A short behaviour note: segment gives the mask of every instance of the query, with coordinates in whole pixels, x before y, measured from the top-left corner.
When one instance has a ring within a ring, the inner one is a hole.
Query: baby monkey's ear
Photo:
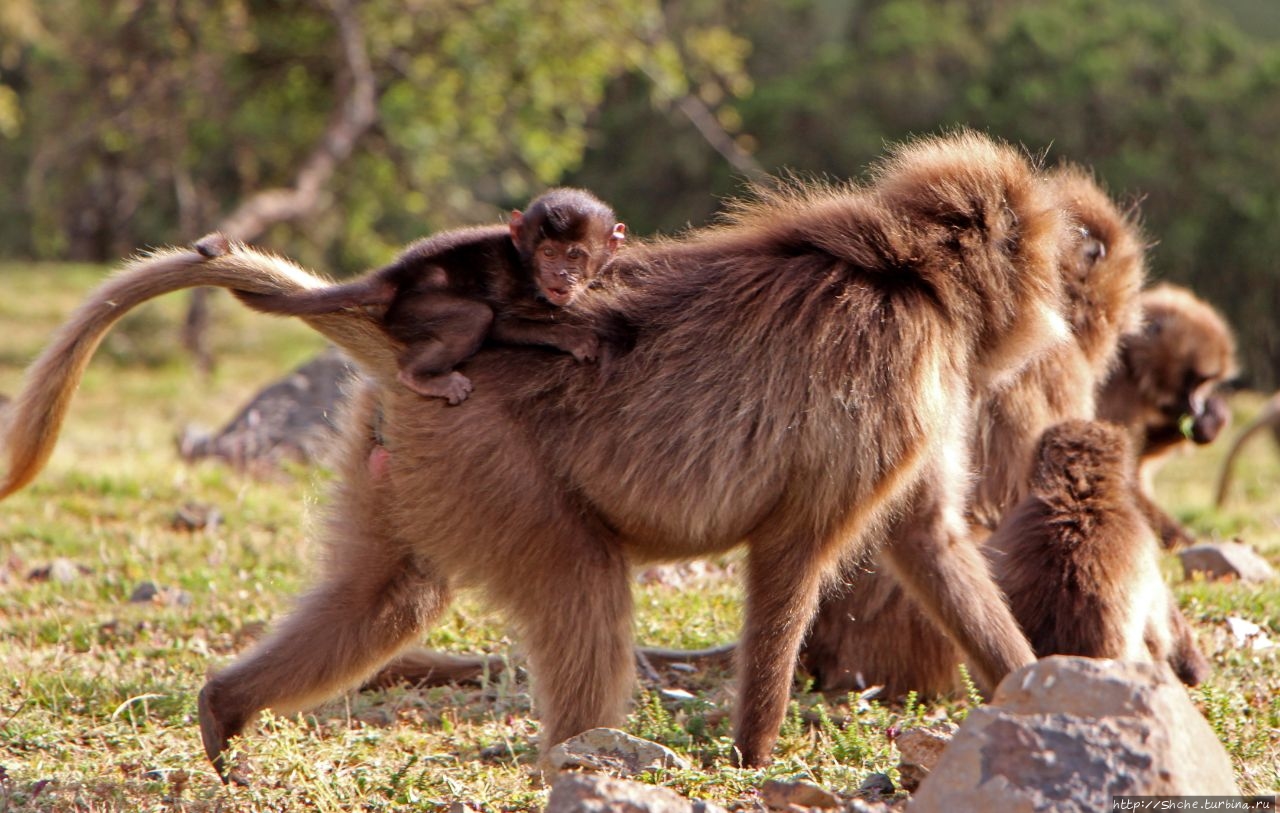
[[[523,226],[524,218],[523,212],[517,209],[512,209],[511,216],[509,222],[510,233],[512,240],[518,244],[521,238],[521,231]]]

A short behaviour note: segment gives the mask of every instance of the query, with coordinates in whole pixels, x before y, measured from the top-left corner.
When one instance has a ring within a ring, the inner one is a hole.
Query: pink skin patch
[[[390,454],[386,448],[382,446],[376,446],[370,453],[367,464],[370,477],[375,481],[382,479],[385,475],[389,466]]]

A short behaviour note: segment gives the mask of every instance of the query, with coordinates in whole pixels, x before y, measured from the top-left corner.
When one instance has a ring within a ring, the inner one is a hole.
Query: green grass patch
[[[225,790],[206,764],[195,720],[195,696],[209,667],[235,657],[270,620],[281,617],[312,574],[315,550],[308,540],[329,476],[300,467],[269,481],[253,480],[214,462],[188,466],[177,457],[173,440],[186,423],[220,425],[258,388],[321,348],[321,339],[299,324],[252,314],[220,295],[213,306],[217,371],[203,376],[176,347],[186,296],[173,294],[141,309],[95,359],[74,402],[56,452],[36,482],[2,504],[0,526],[0,810],[68,811],[213,810],[437,810],[455,800],[491,810],[540,810],[548,793],[534,774],[536,726],[525,681],[514,676],[487,688],[394,689],[343,696],[303,716],[265,717],[257,734],[243,742],[258,772],[257,785]],[[929,718],[961,719],[977,699],[889,706],[797,690],[772,767],[758,772],[731,768],[731,674],[708,670],[638,691],[628,728],[678,750],[695,767],[646,777],[688,795],[729,804],[754,801],[763,779],[802,777],[839,791],[852,792],[872,771],[896,775],[890,729]],[[1232,755],[1245,792],[1280,788],[1280,665],[1276,651],[1241,650],[1231,643],[1225,619],[1235,614],[1262,625],[1280,641],[1280,588],[1184,581],[1171,556],[1164,567],[1216,668],[1207,687],[1192,694]],[[1244,453],[1235,491],[1222,511],[1210,507],[1222,447],[1198,450],[1170,461],[1157,482],[1160,501],[1206,537],[1243,538],[1275,563],[1280,562],[1280,456],[1269,439],[1260,439]],[[15,392],[26,364],[105,271],[96,267],[5,264],[0,272],[7,294],[0,303],[0,392]],[[637,585],[636,639],[654,646],[699,648],[735,639],[741,612],[739,585],[732,574],[684,586]],[[456,651],[513,652],[504,623],[465,594],[427,637],[428,645]],[[212,531],[177,531],[170,517],[190,501],[216,506],[223,522]],[[130,594],[144,581],[186,592],[186,604],[129,603]],[[1246,394],[1235,398],[1237,428],[1256,411],[1262,399]],[[66,581],[34,575],[60,558],[76,569]],[[667,699],[656,688],[684,688],[692,698]],[[738,559],[719,562],[731,574]]]

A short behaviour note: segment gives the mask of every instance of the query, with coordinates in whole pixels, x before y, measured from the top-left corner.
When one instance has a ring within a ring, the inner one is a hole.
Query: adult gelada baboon
[[[884,555],[912,575],[909,588],[954,632],[982,680],[991,684],[1034,656],[974,550],[962,543],[971,390],[1004,377],[1064,336],[1057,257],[1065,221],[1041,180],[1018,151],[970,133],[903,146],[882,164],[870,186],[779,186],[735,207],[722,225],[631,249],[615,261],[611,283],[582,302],[625,337],[607,368],[583,368],[566,357],[509,347],[485,350],[463,365],[478,387],[465,409],[450,409],[387,383],[387,353],[378,356],[379,381],[359,391],[347,423],[321,581],[262,643],[210,679],[200,695],[200,720],[207,754],[225,775],[225,747],[263,707],[286,711],[316,703],[368,675],[440,615],[455,585],[473,584],[508,615],[529,653],[544,748],[584,730],[621,721],[632,679],[630,564],[641,561],[702,555],[747,545],[746,611],[735,743],[743,764],[767,763],[785,711],[796,653],[825,578],[843,554],[868,544],[870,528],[909,502],[928,532],[892,540]],[[254,276],[257,261],[238,265],[235,249],[212,262]],[[383,472],[367,464],[379,441],[391,452]]]
[[[1169,455],[1189,442],[1199,445],[1214,441],[1230,419],[1229,407],[1215,388],[1237,374],[1234,337],[1225,319],[1211,306],[1184,288],[1162,283],[1143,292],[1140,299],[1143,315],[1143,325],[1122,337],[1119,363],[1100,389],[1098,417],[1126,426],[1138,455],[1138,480],[1142,507],[1167,549],[1194,543],[1193,535],[1155,503],[1153,479]]]
[[[1138,325],[1138,293],[1144,280],[1143,241],[1136,227],[1082,168],[1066,166],[1049,174],[1046,183],[1071,220],[1059,264],[1072,332],[1072,340],[1053,347],[1003,386],[976,390],[972,450],[976,479],[968,507],[971,518],[989,531],[1027,493],[1033,451],[1044,429],[1066,419],[1093,416],[1095,386],[1112,365],[1120,335]],[[884,561],[849,565],[842,586],[825,597],[800,657],[821,690],[850,690],[881,684],[885,697],[900,697],[912,689],[930,696],[959,690],[960,649],[904,590]],[[889,540],[905,532],[899,523],[884,531]]]

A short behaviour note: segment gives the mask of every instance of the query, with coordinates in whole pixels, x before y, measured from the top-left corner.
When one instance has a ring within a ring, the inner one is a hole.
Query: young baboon
[[[1137,298],[1144,278],[1143,241],[1133,222],[1121,212],[1085,170],[1065,166],[1047,175],[1049,189],[1069,216],[1072,228],[1065,233],[1059,268],[1065,290],[1072,340],[1055,346],[1000,387],[977,390],[972,455],[977,476],[967,509],[971,520],[989,531],[1027,492],[1033,450],[1044,429],[1062,420],[1093,415],[1095,386],[1113,362],[1119,337],[1138,323]],[[825,596],[801,655],[801,662],[823,690],[850,690],[881,684],[886,697],[901,697],[912,689],[927,695],[947,694],[959,688],[960,650],[904,591],[886,563],[874,560],[848,565],[841,588]],[[891,539],[904,532],[900,523],[884,532]]]
[[[1157,542],[1136,501],[1128,436],[1122,428],[1105,422],[1071,421],[1049,428],[1038,445],[1032,470],[1029,495],[1009,513],[984,546],[996,578],[1038,656],[1061,654],[1167,663],[1184,683],[1195,685],[1207,677],[1209,669],[1159,572]]]
[[[1144,317],[1142,326],[1122,337],[1119,363],[1099,391],[1098,417],[1126,426],[1138,455],[1138,480],[1141,504],[1166,549],[1194,543],[1192,535],[1155,503],[1153,477],[1169,454],[1189,441],[1201,445],[1214,441],[1229,419],[1229,407],[1214,389],[1236,374],[1235,342],[1229,326],[1217,311],[1186,289],[1162,283],[1143,292],[1140,301]]]
[[[591,727],[620,723],[632,685],[630,566],[636,562],[711,554],[745,543],[749,567],[735,743],[744,765],[767,763],[787,706],[795,657],[824,581],[841,557],[870,543],[869,529],[910,502],[925,533],[889,540],[884,556],[913,575],[908,586],[962,645],[980,679],[991,684],[1034,657],[977,553],[962,541],[972,389],[1003,379],[1065,335],[1057,259],[1066,225],[1059,207],[1020,152],[970,133],[903,146],[881,165],[871,186],[779,186],[735,207],[722,224],[619,254],[608,286],[583,297],[588,313],[632,331],[604,375],[557,356],[514,347],[486,348],[467,364],[476,388],[466,409],[447,409],[387,383],[387,351],[369,347],[366,317],[351,348],[336,321],[317,325],[357,360],[369,356],[377,377],[353,398],[327,533],[324,577],[262,643],[210,678],[200,695],[200,722],[207,755],[225,773],[224,749],[263,707],[283,711],[305,707],[359,682],[438,617],[455,586],[474,585],[509,616],[528,651],[544,748]],[[252,279],[262,259],[234,249],[208,261]],[[381,472],[368,464],[378,442],[391,451]]]
[[[474,354],[486,339],[515,344],[547,345],[570,353],[579,361],[593,361],[598,353],[598,338],[587,326],[566,324],[561,309],[572,304],[624,241],[625,229],[611,208],[583,189],[555,188],[534,199],[524,212],[514,211],[507,226],[463,228],[434,235],[411,244],[395,261],[351,283],[291,294],[240,293],[241,300],[256,310],[281,315],[317,315],[355,307],[378,307],[385,331],[405,346],[400,359],[399,381],[416,393],[458,404],[469,396],[473,383],[454,367]]]

